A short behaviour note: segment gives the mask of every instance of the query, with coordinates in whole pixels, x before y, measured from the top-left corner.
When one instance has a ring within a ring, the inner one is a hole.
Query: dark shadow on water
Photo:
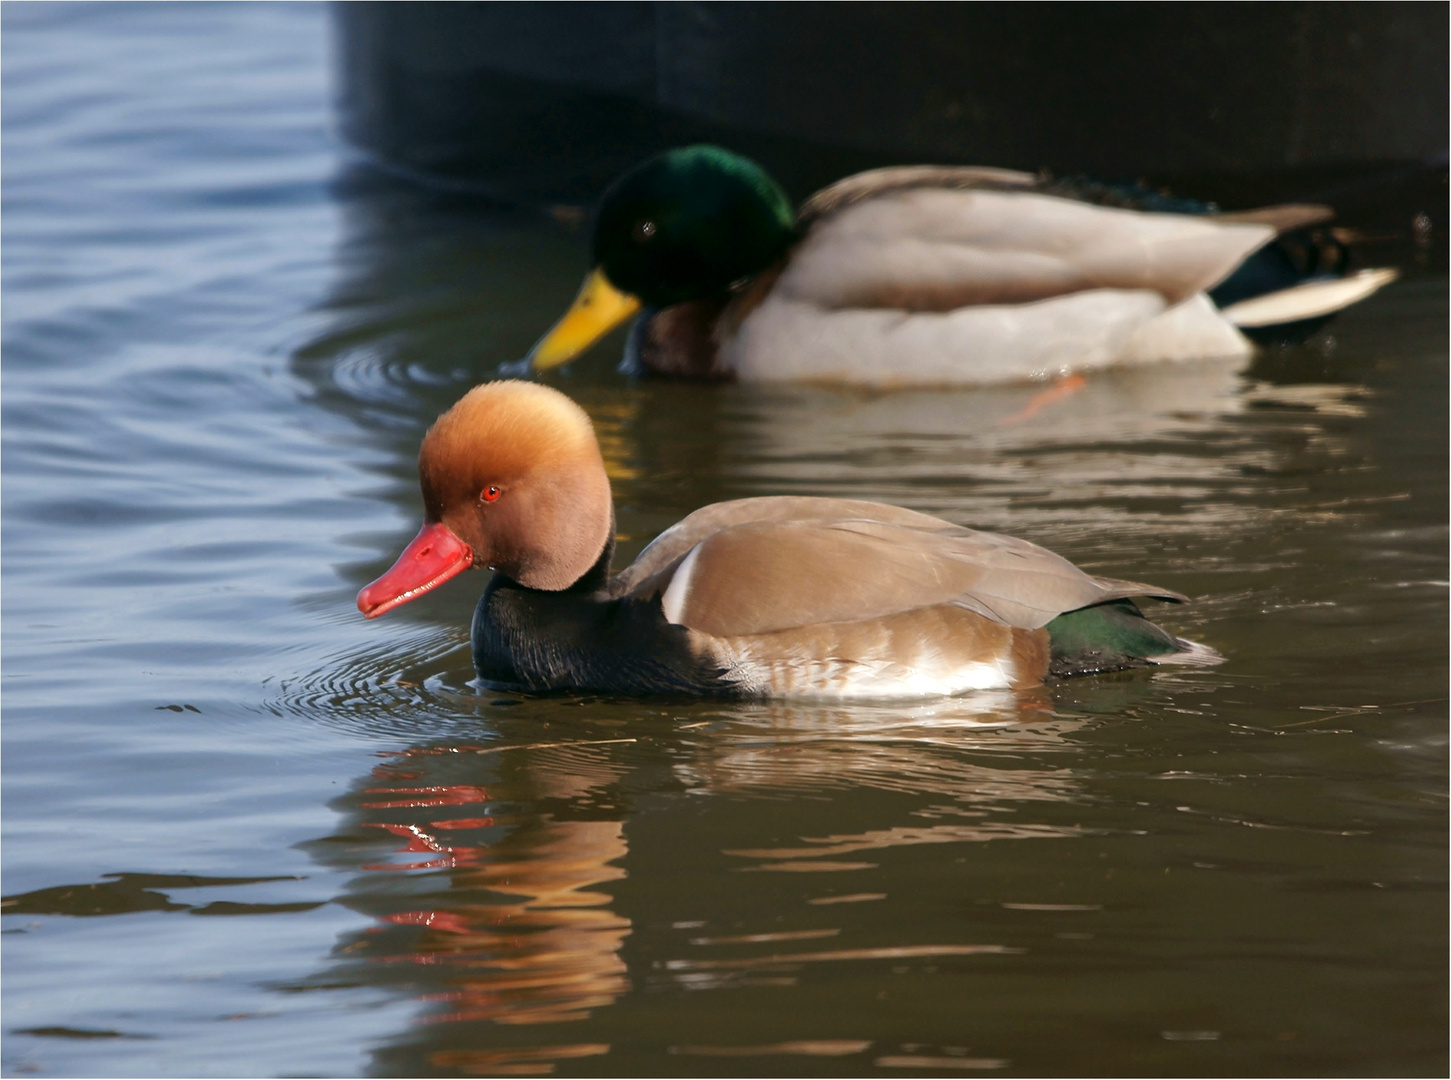
[[[258,914],[311,910],[322,903],[251,904],[234,902],[215,902],[205,905],[194,905],[172,901],[169,894],[175,890],[249,885],[268,882],[296,880],[288,877],[206,877],[191,875],[136,873],[105,874],[102,882],[78,885],[58,886],[6,897],[0,903],[4,915],[106,916],[147,911],[188,911],[194,914]]]

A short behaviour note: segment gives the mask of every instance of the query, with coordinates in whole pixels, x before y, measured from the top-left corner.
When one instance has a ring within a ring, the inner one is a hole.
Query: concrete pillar
[[[721,141],[759,157],[796,194],[859,165],[881,161],[967,162],[1124,177],[1445,160],[1448,117],[1448,6],[1442,3],[1328,4],[1013,4],[632,2],[628,3],[344,3],[335,8],[341,115],[346,138],[391,166],[539,199],[586,200],[622,168],[653,150],[703,139]]]

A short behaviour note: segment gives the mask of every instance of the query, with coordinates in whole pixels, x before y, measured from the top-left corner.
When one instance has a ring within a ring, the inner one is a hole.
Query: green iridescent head
[[[603,194],[594,222],[593,259],[616,288],[656,307],[719,295],[733,283],[764,270],[783,256],[796,236],[794,210],[787,196],[765,171],[747,159],[715,146],[699,145],[669,151],[649,159],[617,179]]]
[[[619,178],[605,191],[594,219],[592,269],[571,307],[531,350],[527,361],[534,370],[544,370],[573,359],[645,305],[657,308],[720,296],[736,283],[764,271],[784,256],[796,237],[795,215],[789,200],[776,183],[755,163],[718,147],[703,145],[669,151],[646,161]]]

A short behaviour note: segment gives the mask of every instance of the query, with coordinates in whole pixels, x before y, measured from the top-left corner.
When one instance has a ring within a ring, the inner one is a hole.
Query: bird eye
[[[657,232],[657,225],[653,220],[643,219],[636,222],[632,231],[632,237],[636,243],[644,243],[650,240]]]
[[[494,502],[500,497],[501,491],[497,486],[487,486],[481,493],[480,499],[485,502]]]

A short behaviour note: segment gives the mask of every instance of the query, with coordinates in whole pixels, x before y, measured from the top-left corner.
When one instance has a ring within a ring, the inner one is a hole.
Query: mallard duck
[[[1343,274],[1343,259],[1294,258],[1292,245],[1274,243],[1280,234],[1298,234],[1332,216],[1325,206],[1289,205],[1232,214],[1139,189],[1041,178],[1004,169],[930,166],[885,168],[851,176],[811,196],[797,212],[778,185],[757,164],[716,146],[693,146],[654,156],[613,182],[600,200],[593,226],[593,268],[568,314],[530,351],[527,364],[536,370],[561,365],[638,312],[626,346],[626,370],[695,377],[832,381],[877,386],[1037,379],[1116,364],[1248,354],[1252,337],[1269,340],[1302,334],[1394,279],[1394,269]]]
[[[1145,618],[1133,600],[1141,596],[1182,603],[1183,595],[1150,585],[1088,575],[1058,555],[1018,538],[972,530],[908,509],[865,501],[810,497],[758,497],[713,504],[697,510],[656,538],[629,567],[610,577],[615,532],[611,490],[588,415],[564,394],[537,383],[510,380],[478,385],[430,427],[418,458],[426,522],[389,571],[359,592],[356,605],[370,619],[414,598],[474,566],[496,570],[472,619],[473,659],[488,684],[536,691],[562,689],[632,693],[668,692],[740,697],[899,698],[1030,687],[1049,679],[1163,663],[1206,664],[1221,659],[1212,649],[1176,637]]]

